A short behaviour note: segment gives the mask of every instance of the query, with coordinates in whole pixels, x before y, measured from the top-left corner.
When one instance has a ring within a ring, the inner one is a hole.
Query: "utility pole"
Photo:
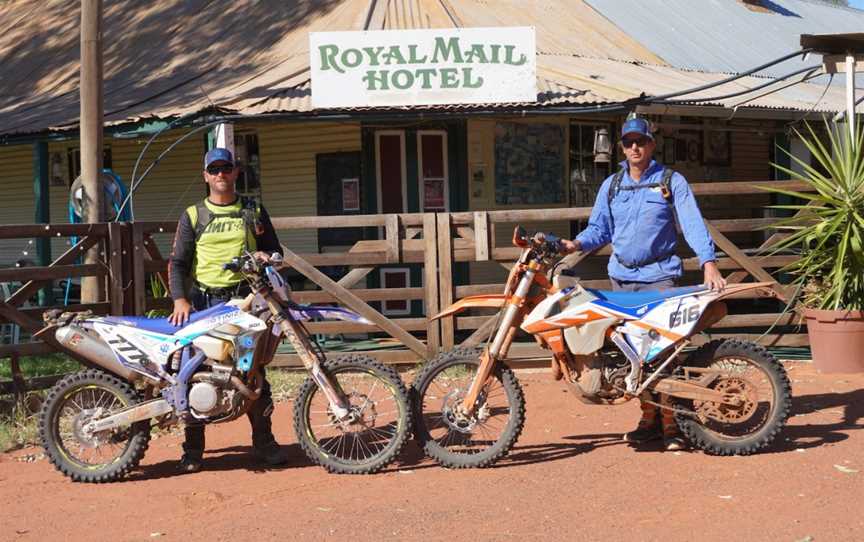
[[[80,79],[80,146],[81,172],[83,187],[83,218],[86,223],[104,222],[103,190],[101,184],[101,173],[103,162],[103,64],[102,41],[102,0],[81,0]],[[102,282],[99,277],[82,277],[81,298],[82,303],[91,303],[100,301],[104,298]],[[100,248],[98,243],[85,254],[85,264],[94,264],[98,262]]]

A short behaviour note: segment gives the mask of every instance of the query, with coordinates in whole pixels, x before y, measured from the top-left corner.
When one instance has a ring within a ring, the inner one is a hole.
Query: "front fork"
[[[536,271],[529,267],[525,272],[514,293],[510,298],[492,344],[482,352],[478,369],[466,395],[461,404],[461,410],[465,415],[470,415],[474,412],[478,397],[489,378],[498,360],[502,359],[506,356],[515,334],[517,327],[521,322],[523,315],[523,305],[534,278]]]
[[[350,414],[350,404],[341,391],[321,368],[322,359],[315,353],[306,334],[299,324],[286,311],[266,294],[264,298],[278,326],[279,325],[284,335],[296,351],[313,380],[326,397],[336,418],[342,420]]]

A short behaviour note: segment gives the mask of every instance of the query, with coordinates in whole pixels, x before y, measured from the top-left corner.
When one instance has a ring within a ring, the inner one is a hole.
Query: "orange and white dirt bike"
[[[535,337],[541,346],[551,351],[554,378],[564,380],[584,403],[616,405],[637,397],[650,401],[656,392],[672,398],[655,405],[673,410],[676,423],[692,445],[715,455],[747,455],[767,447],[782,429],[789,414],[791,398],[790,383],[782,365],[762,346],[735,339],[713,340],[685,354],[691,338],[727,315],[724,298],[745,290],[770,287],[770,283],[735,284],[719,292],[702,285],[644,292],[614,292],[583,288],[576,277],[559,274],[555,277],[553,264],[560,255],[560,240],[548,234],[528,235],[517,226],[512,243],[523,249],[509,277],[503,294],[464,297],[435,317],[449,316],[469,308],[488,307],[499,308],[494,334],[483,348],[460,348],[441,354],[424,366],[415,380],[412,392],[417,422],[414,434],[428,455],[449,468],[487,467],[505,455],[514,445],[524,425],[525,397],[513,372],[506,366],[507,354],[518,327]]]

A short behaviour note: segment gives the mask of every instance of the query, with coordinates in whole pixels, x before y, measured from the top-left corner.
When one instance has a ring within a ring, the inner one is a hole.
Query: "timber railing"
[[[60,237],[69,240],[69,248],[47,266],[33,266],[4,268],[0,269],[0,282],[17,285],[9,289],[12,294],[0,301],[0,323],[18,325],[21,336],[29,339],[43,327],[42,314],[52,308],[81,311],[90,310],[95,314],[122,313],[124,309],[122,288],[119,275],[115,276],[112,270],[121,270],[121,265],[124,225],[99,223],[101,224],[54,224],[0,225],[0,240],[20,240],[24,246],[29,246],[32,239],[44,242]],[[101,301],[92,303],[67,305],[56,301],[47,306],[32,306],[27,302],[43,288],[50,288],[53,282],[63,279],[69,280],[89,276],[98,277],[102,286]],[[0,344],[0,359],[9,358],[12,376],[12,389],[17,394],[23,393],[26,389],[48,385],[53,381],[50,377],[27,382],[23,380],[19,364],[19,356],[40,355],[56,351],[52,345],[53,337],[48,337],[43,340],[32,340],[15,344]],[[95,245],[101,256],[96,263],[82,264],[85,252]],[[0,393],[7,392],[8,386],[0,385]]]
[[[365,352],[391,364],[422,361],[459,344],[477,344],[487,338],[494,320],[487,314],[466,314],[431,322],[429,318],[461,296],[502,292],[504,271],[516,260],[520,250],[504,243],[516,223],[539,229],[588,219],[590,207],[520,210],[306,217],[272,217],[277,232],[324,230],[331,228],[362,228],[368,237],[339,252],[303,253],[285,247],[285,264],[319,289],[292,293],[299,303],[340,303],[373,322],[372,326],[348,322],[308,322],[308,330],[316,334],[386,333],[403,348],[384,348]],[[49,307],[21,308],[22,304],[48,281],[71,277],[94,276],[105,277],[106,301],[66,308],[76,310],[92,309],[96,314],[144,314],[151,310],[171,308],[170,299],[151,296],[151,277],[167,286],[167,263],[158,246],[168,247],[177,222],[138,222],[126,224],[0,226],[0,239],[67,236],[78,236],[78,242],[48,266],[0,270],[0,281],[18,281],[24,284],[0,305],[0,318],[35,333],[41,325],[41,313]],[[770,227],[778,218],[750,218],[713,218],[707,221],[719,253],[718,265],[730,283],[754,280],[774,283],[769,291],[748,291],[743,297],[776,299],[758,303],[758,313],[732,312],[708,331],[711,338],[732,335],[776,346],[798,346],[808,344],[801,328],[794,329],[795,313],[782,314],[783,302],[792,294],[787,286],[777,282],[771,272],[795,260],[794,254],[764,255],[765,250],[780,234],[767,235]],[[806,191],[807,184],[791,181],[694,183],[690,185],[697,197],[766,194],[756,185]],[[408,284],[400,288],[368,287],[363,283],[375,269],[396,264],[415,267],[415,276],[422,276],[422,286]],[[609,287],[604,265],[609,255],[608,247],[580,262],[577,271],[586,287]],[[459,264],[479,265],[501,268],[501,282],[458,284]],[[388,318],[372,305],[388,301],[419,302],[423,313]],[[0,357],[51,352],[51,344],[38,342],[0,346]],[[691,283],[699,282],[699,264],[683,240],[678,247]],[[99,264],[79,265],[75,261],[88,248],[99,242],[106,256]],[[514,355],[528,357],[544,355],[530,343],[514,344]],[[279,355],[276,365],[297,365],[300,361],[294,355]],[[335,277],[318,268],[344,267],[348,272]],[[775,323],[781,328],[765,336],[762,332]],[[750,240],[736,244],[728,238],[736,235]],[[765,235],[752,234],[764,229]]]
[[[297,303],[338,303],[353,310],[374,324],[370,325],[348,322],[309,322],[305,325],[312,334],[351,334],[382,331],[403,345],[404,349],[389,348],[364,352],[388,363],[403,363],[429,359],[440,350],[439,323],[425,317],[439,311],[438,297],[437,246],[436,215],[431,213],[423,214],[403,214],[307,217],[275,217],[271,219],[278,233],[300,230],[339,228],[372,228],[379,231],[381,239],[360,240],[341,252],[313,253],[296,253],[283,245],[285,264],[321,289],[312,291],[294,291],[291,296]],[[167,263],[159,253],[156,237],[159,233],[172,234],[176,229],[176,223],[137,222],[132,225],[132,250],[135,255],[133,284],[136,312],[142,314],[149,310],[168,307],[168,300],[148,298],[147,273],[164,273]],[[416,264],[423,269],[423,287],[383,288],[356,287],[376,268],[395,264]],[[424,316],[387,317],[371,306],[371,302],[398,301],[405,301],[409,306],[414,299],[422,302]],[[335,280],[317,268],[343,265],[350,270],[344,275]],[[279,354],[274,361],[275,365],[300,365],[299,356]]]

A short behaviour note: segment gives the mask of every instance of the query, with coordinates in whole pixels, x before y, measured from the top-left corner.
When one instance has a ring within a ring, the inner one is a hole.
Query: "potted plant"
[[[799,286],[801,311],[807,324],[814,364],[822,372],[864,372],[864,136],[860,123],[856,128],[854,138],[850,137],[848,126],[826,123],[827,135],[822,141],[808,124],[809,138],[796,132],[814,159],[812,165],[786,152],[792,160],[801,167],[800,173],[776,163],[772,165],[795,180],[806,182],[813,192],[800,192],[771,188],[770,191],[800,199],[805,202],[797,205],[776,205],[771,207],[796,211],[795,216],[783,219],[772,227],[789,234],[772,245],[772,252],[792,248],[801,253],[799,259],[780,270],[791,273]]]

